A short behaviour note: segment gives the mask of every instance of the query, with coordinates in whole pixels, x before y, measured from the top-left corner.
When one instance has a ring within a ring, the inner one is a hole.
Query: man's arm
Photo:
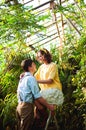
[[[37,101],[41,104],[47,107],[49,110],[54,111],[54,105],[52,105],[48,104],[46,100],[42,97],[40,97],[35,100]]]

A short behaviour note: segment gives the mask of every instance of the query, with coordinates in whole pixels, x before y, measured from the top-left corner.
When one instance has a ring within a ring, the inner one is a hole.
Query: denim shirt
[[[41,96],[37,82],[34,76],[29,72],[25,72],[25,74],[20,80],[18,86],[17,92],[18,102],[24,102],[33,103],[34,99],[36,99],[40,97],[41,97]]]

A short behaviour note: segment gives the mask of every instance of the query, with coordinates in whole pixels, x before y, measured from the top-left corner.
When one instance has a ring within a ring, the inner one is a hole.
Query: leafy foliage
[[[59,124],[60,122],[61,129],[70,130],[77,129],[75,130],[81,129],[85,130],[86,124],[85,122],[86,118],[86,109],[85,111],[86,103],[86,69],[86,58],[83,57],[86,55],[86,51],[85,44],[86,42],[85,37],[85,33],[80,39],[74,42],[73,39],[72,39],[71,43],[67,44],[65,43],[64,51],[62,57],[62,63],[60,67],[60,78],[63,85],[63,90],[65,98],[65,100],[61,110],[59,109],[57,113],[57,117],[61,118]],[[63,124],[65,125],[61,126],[62,122],[64,122]],[[58,114],[59,113],[61,114]]]
[[[45,19],[49,17],[49,15],[37,15],[37,14],[32,12],[32,8],[30,7],[26,7],[20,4],[16,4],[18,5],[10,5],[12,6],[2,5],[0,6],[1,10],[0,8],[0,50],[1,58],[0,56],[0,60],[2,70],[8,62],[9,66],[11,64],[9,63],[11,59],[9,58],[12,58],[14,62],[16,55],[19,52],[26,52],[26,50],[28,54],[31,49],[29,48],[31,47],[27,47],[26,44],[26,35],[29,31],[29,35],[33,35],[36,31],[43,30],[45,30],[45,28],[40,22],[45,20]],[[12,55],[15,56],[14,60],[12,57]]]
[[[6,128],[4,127],[10,124],[11,128],[14,127],[16,120],[15,115],[15,111],[17,103],[17,101],[16,94],[10,93],[12,94],[7,94],[7,96],[3,99],[5,100],[0,100],[0,113],[1,111],[0,117],[3,118],[3,124],[4,128]]]
[[[55,62],[58,64],[60,80],[61,80],[63,87],[63,91],[65,99],[64,102],[63,106],[59,107],[57,111],[57,117],[59,125],[61,130],[78,130],[80,129],[85,130],[86,126],[85,122],[86,122],[86,89],[86,26],[85,22],[86,10],[83,2],[80,3],[76,3],[79,4],[78,11],[76,7],[70,4],[71,5],[67,5],[64,9],[62,6],[58,6],[54,11],[58,11],[64,15],[65,19],[74,21],[73,25],[75,25],[76,24],[78,28],[74,28],[75,26],[69,27],[65,32],[65,41],[61,56],[59,49],[56,48],[56,46],[51,45],[51,50],[50,50],[52,54],[53,60]],[[17,103],[16,92],[19,76],[22,71],[20,67],[21,60],[30,57],[34,59],[35,60],[35,55],[34,57],[35,52],[31,51],[30,48],[25,45],[26,33],[28,32],[33,35],[35,31],[46,29],[41,25],[40,26],[40,21],[44,20],[50,17],[46,16],[39,16],[35,14],[32,13],[31,7],[26,8],[20,4],[16,4],[15,6],[13,5],[8,6],[6,5],[1,5],[0,8],[0,51],[0,66],[1,64],[0,71],[0,119],[1,117],[0,123],[3,124],[4,130],[6,125],[9,125],[13,130],[13,127],[16,123],[15,111]],[[35,61],[37,65],[38,66],[40,65]],[[82,10],[79,10],[79,6],[80,8]]]

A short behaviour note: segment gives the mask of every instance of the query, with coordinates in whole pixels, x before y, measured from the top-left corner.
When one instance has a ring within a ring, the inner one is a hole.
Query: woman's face
[[[44,57],[39,51],[37,54],[37,59],[40,63],[44,63]]]

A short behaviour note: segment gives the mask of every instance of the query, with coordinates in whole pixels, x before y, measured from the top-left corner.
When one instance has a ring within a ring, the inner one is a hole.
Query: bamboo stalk
[[[62,26],[61,24],[62,28],[62,39],[64,42],[65,37],[64,39],[64,24],[63,19],[63,15],[61,13],[61,20]],[[60,1],[60,5],[62,5],[61,0]]]
[[[80,35],[81,35],[80,31],[78,29],[73,23],[70,18],[67,18],[65,13],[62,11],[62,13],[72,26],[78,33]],[[61,4],[57,3],[57,8],[61,6],[59,5]]]
[[[74,2],[77,7],[84,18],[86,18],[86,17],[82,10],[79,6],[75,0],[74,1]]]

